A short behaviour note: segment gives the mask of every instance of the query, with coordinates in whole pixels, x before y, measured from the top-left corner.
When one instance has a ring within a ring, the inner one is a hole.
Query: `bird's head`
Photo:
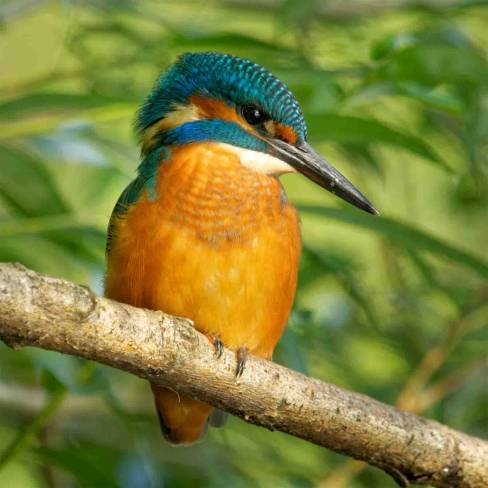
[[[204,141],[213,141],[225,144],[239,155],[242,164],[257,172],[273,175],[278,175],[289,172],[298,172],[352,204],[372,214],[378,213],[365,196],[358,190],[337,170],[318,155],[307,142],[307,128],[303,114],[296,99],[283,83],[262,67],[249,60],[219,53],[201,53],[185,53],[159,78],[138,114],[137,129],[141,135],[143,153],[147,153],[157,146],[172,146]]]

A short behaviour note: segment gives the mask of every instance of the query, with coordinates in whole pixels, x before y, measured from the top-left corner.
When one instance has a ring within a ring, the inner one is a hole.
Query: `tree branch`
[[[235,379],[235,355],[227,349],[220,359],[216,358],[213,347],[206,338],[194,329],[190,321],[158,312],[135,308],[96,296],[88,289],[63,280],[41,275],[16,264],[0,264],[0,339],[12,347],[33,346],[91,359],[128,372],[212,404],[257,425],[273,430],[279,430],[367,462],[388,472],[404,487],[410,482],[441,487],[460,487],[479,488],[488,486],[488,442],[463,434],[440,424],[403,412],[363,395],[343,390],[333,385],[309,378],[271,362],[251,357],[241,378]]]

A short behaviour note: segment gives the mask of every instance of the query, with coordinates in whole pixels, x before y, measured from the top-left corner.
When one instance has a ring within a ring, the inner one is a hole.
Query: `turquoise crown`
[[[290,90],[277,78],[264,68],[254,62],[227,54],[212,52],[184,53],[165,73],[160,76],[139,112],[136,124],[137,130],[141,132],[173,110],[175,105],[187,103],[191,96],[196,95],[224,100],[229,106],[237,107],[252,104],[259,106],[263,110],[275,121],[294,128],[298,142],[307,140],[307,128],[300,106]]]

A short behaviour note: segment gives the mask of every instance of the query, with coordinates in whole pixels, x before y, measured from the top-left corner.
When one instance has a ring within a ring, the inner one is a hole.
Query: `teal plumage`
[[[137,130],[142,131],[172,110],[176,104],[186,104],[190,96],[199,95],[223,100],[230,106],[243,106],[247,104],[257,104],[275,121],[294,128],[299,142],[307,140],[307,129],[301,108],[293,95],[283,83],[268,71],[254,62],[227,54],[211,52],[183,54],[168,71],[159,78],[140,111],[136,123]]]
[[[163,160],[169,158],[169,149],[162,146],[157,146],[150,151],[143,159],[138,168],[138,173],[136,177],[124,190],[117,201],[110,218],[107,232],[106,253],[109,253],[112,244],[115,237],[115,220],[122,218],[132,204],[136,203],[143,191],[146,190],[149,199],[154,200],[157,198],[156,189],[156,176],[159,165]]]

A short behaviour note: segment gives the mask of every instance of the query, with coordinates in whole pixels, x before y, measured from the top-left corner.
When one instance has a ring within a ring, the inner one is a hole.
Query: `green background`
[[[90,286],[102,293],[105,229],[114,202],[135,173],[139,157],[132,125],[135,111],[159,73],[181,53],[194,50],[217,50],[248,57],[270,69],[291,88],[303,106],[313,147],[346,174],[383,212],[379,219],[357,211],[297,175],[283,177],[289,198],[300,208],[304,243],[297,297],[289,325],[274,360],[296,370],[405,408],[477,436],[488,437],[488,392],[486,359],[488,344],[488,11],[484,1],[250,1],[133,1],[2,1],[0,7],[0,261],[19,261],[34,269]],[[121,372],[41,350],[13,351],[0,344],[0,486],[5,487],[274,487],[394,487],[394,482],[383,473],[297,439],[230,419],[224,429],[210,431],[205,441],[191,448],[171,448],[161,439],[147,383]]]

